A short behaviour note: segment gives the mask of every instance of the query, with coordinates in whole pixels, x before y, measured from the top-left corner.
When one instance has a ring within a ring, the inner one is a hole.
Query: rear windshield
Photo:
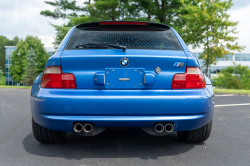
[[[97,48],[76,48],[76,46],[87,44],[112,44],[124,46],[128,49],[153,49],[160,50],[158,49],[169,50],[176,50],[180,51],[182,49],[176,37],[173,33],[171,29],[167,27],[163,28],[137,27],[123,27],[107,27],[81,28],[83,29],[76,28],[73,33],[66,47],[66,50],[92,49],[99,49]],[[107,48],[110,49],[115,49],[113,48]]]

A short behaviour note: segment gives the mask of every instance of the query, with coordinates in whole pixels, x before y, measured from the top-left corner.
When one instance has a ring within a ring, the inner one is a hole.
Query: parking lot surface
[[[29,102],[30,89],[0,89],[0,165],[61,165],[80,165],[84,166],[91,165],[116,165],[169,165],[173,166],[178,165],[228,165],[250,165],[250,105],[245,105],[225,106],[215,107],[212,132],[210,137],[206,142],[197,144],[188,144],[180,142],[175,132],[165,137],[158,137],[149,135],[140,129],[132,129],[123,131],[113,130],[106,130],[102,133],[93,137],[82,137],[74,133],[69,133],[63,143],[57,144],[41,144],[34,139],[31,126],[31,116]],[[216,94],[215,101],[217,106],[221,105],[250,103],[250,95],[230,95]]]

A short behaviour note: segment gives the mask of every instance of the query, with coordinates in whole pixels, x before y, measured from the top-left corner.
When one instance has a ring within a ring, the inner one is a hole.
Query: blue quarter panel
[[[38,93],[40,89],[40,85],[43,73],[40,73],[34,81],[32,87],[31,92],[31,96],[37,96],[37,92]]]
[[[205,74],[204,76],[206,85],[212,85],[211,81],[209,79]]]
[[[181,45],[183,50],[186,52],[187,51],[188,53],[189,50],[184,41],[183,40],[175,30],[176,29],[174,29],[171,27],[170,27],[173,32],[178,40],[180,44]]]
[[[74,31],[76,27],[76,26],[72,28],[71,28],[67,34],[64,38],[60,45],[59,46],[57,50],[58,51],[63,51],[65,47],[66,46],[69,39]]]
[[[48,59],[45,67],[52,66],[61,66],[61,57],[60,57],[63,51],[56,51],[55,54]]]
[[[188,59],[187,60],[187,66],[196,67],[201,67],[198,61],[191,53],[192,52],[187,51],[185,52],[186,54]]]

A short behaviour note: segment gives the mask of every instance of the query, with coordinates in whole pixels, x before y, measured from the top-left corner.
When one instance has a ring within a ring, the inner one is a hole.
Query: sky
[[[51,23],[58,25],[61,25],[67,21],[62,19],[56,20],[40,15],[40,11],[45,10],[54,10],[54,8],[44,3],[44,0],[0,0],[0,35],[6,36],[7,38],[12,39],[16,36],[24,38],[28,35],[38,36],[42,41],[45,47],[53,47],[53,43],[56,31],[54,29],[50,24]],[[250,0],[233,0],[234,5],[228,12],[231,16],[231,20],[239,22],[237,29],[239,31],[238,35],[239,39],[239,45],[246,46],[245,52],[250,53],[250,39],[249,41],[250,35]],[[82,0],[78,0],[79,2]]]

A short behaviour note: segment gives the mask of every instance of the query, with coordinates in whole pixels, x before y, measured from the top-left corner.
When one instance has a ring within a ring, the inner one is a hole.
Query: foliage
[[[3,72],[5,76],[5,54],[6,56],[5,50],[5,46],[16,46],[16,45],[20,39],[18,37],[14,37],[13,40],[9,40],[8,38],[4,36],[0,36],[0,67],[3,71]]]
[[[0,86],[3,85],[7,84],[6,83],[6,81],[4,80],[6,80],[5,76],[2,76],[0,79]]]
[[[57,0],[55,1],[46,1],[44,2],[56,8],[52,11],[46,10],[41,12],[40,14],[55,19],[68,19],[69,22],[60,26],[51,24],[56,30],[56,35],[54,45],[55,47],[59,47],[58,46],[70,28],[76,25],[87,22],[112,20],[115,21],[122,20],[124,12],[124,20],[145,21],[150,21],[162,23],[172,26],[178,30],[178,27],[182,27],[184,24],[183,20],[177,15],[182,14],[187,12],[183,10],[182,11],[178,10],[183,4],[178,0],[173,1],[171,0],[160,0],[156,1],[148,0],[89,0],[84,0],[82,6],[74,0]],[[187,2],[192,1],[190,0],[186,0]]]
[[[83,23],[106,20],[117,20],[118,18],[121,14],[121,4],[128,0],[108,0],[110,1],[102,0],[94,0],[92,4],[92,0],[84,0],[82,6],[78,4],[77,4],[75,0],[57,0],[53,2],[51,1],[45,1],[45,4],[46,3],[56,8],[54,9],[56,10],[52,11],[46,10],[41,12],[40,14],[55,19],[67,19],[70,21],[69,22],[60,26],[58,25],[50,24],[55,28],[56,32],[56,35],[54,43],[53,43],[56,49],[57,48],[69,30],[74,26]]]
[[[127,5],[128,11],[128,20],[134,20],[149,21],[161,23],[171,26],[178,30],[180,26],[181,27],[185,25],[182,18],[179,17],[180,14],[183,14],[187,12],[184,10],[179,10],[182,5],[183,5],[180,0],[174,0],[176,1],[168,0],[153,1],[151,0],[131,0],[128,6]],[[193,0],[186,0],[187,2],[191,2]]]
[[[240,89],[223,89],[213,88],[215,94],[216,93],[229,93],[244,94],[250,94],[250,90]]]
[[[0,88],[6,88],[19,89],[30,89],[33,87],[29,86],[12,86],[0,85]]]
[[[3,71],[0,66],[0,85],[4,85],[5,83],[5,79]]]
[[[35,54],[36,55],[35,60],[37,63],[37,69],[36,71],[37,75],[43,71],[45,65],[47,60],[49,57],[49,55],[43,46],[44,46],[41,42],[41,41],[38,37],[28,36],[25,39],[18,42],[16,50],[12,52],[11,59],[10,73],[12,77],[13,80],[17,82],[21,82],[22,80],[22,76],[24,73],[24,69],[27,65],[27,55],[29,49],[34,48]]]
[[[2,78],[4,73],[3,72],[0,66],[0,81]]]
[[[67,33],[73,26],[83,23],[91,22],[95,21],[99,21],[94,19],[96,18],[92,18],[88,16],[83,16],[81,17],[69,17],[69,22],[66,24],[61,25],[63,26],[57,26],[59,25],[50,24],[55,28],[56,32],[56,35],[55,40],[53,44],[54,44],[55,48],[57,48]]]
[[[218,74],[218,77],[214,79],[213,85],[218,88],[235,89],[250,89],[250,70],[248,66],[243,66],[239,64],[237,65],[236,66],[235,62],[233,66],[226,67],[228,68],[223,69],[221,74]]]
[[[29,51],[28,49],[27,58],[27,65],[24,69],[24,75],[22,77],[22,83],[24,83],[26,85],[30,86],[32,85],[34,81],[37,76],[37,72],[36,72],[38,64],[36,62],[36,56],[35,52],[33,48],[32,47]]]
[[[220,58],[225,57],[229,54],[235,54],[231,51],[240,51],[244,49],[244,47],[240,46],[235,41],[239,38],[235,35],[237,34],[236,27],[239,22],[234,22],[229,20],[230,15],[226,12],[233,6],[232,0],[227,1],[215,0],[195,0],[192,2],[185,2],[185,0],[181,0],[184,6],[180,8],[180,11],[184,11],[188,13],[184,14],[180,14],[180,16],[187,24],[180,29],[179,29],[185,42],[192,45],[194,48],[203,46],[204,50],[202,54],[200,54],[199,59],[203,59],[207,70],[207,76],[208,74],[208,69],[211,64],[216,64],[216,58]],[[197,5],[193,5],[194,1]]]

